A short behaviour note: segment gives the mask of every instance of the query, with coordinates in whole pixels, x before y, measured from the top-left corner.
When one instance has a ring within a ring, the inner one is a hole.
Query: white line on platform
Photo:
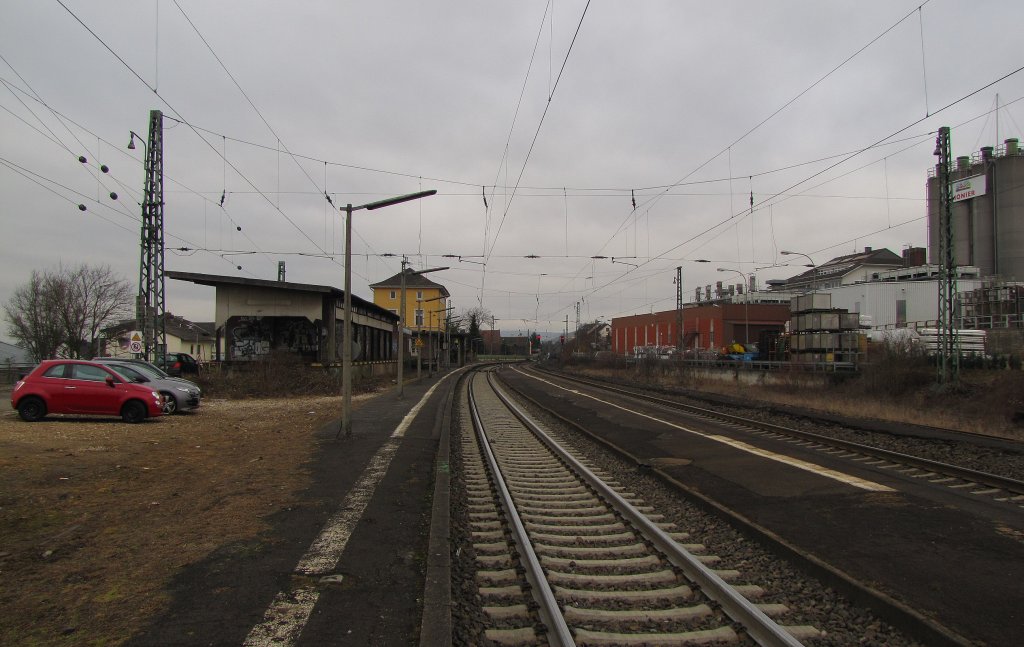
[[[522,375],[560,389],[591,399],[632,414],[643,417],[679,430],[697,435],[713,441],[729,445],[737,449],[823,476],[864,490],[885,492],[894,490],[887,486],[860,478],[805,461],[757,448],[746,443],[718,435],[706,434],[608,401],[573,389],[567,388],[555,383],[536,376],[515,369]]]
[[[453,373],[449,373],[433,385],[402,420],[384,444],[371,459],[360,478],[346,496],[338,510],[328,521],[323,529],[300,560],[294,571],[297,575],[308,576],[327,575],[335,569],[351,535],[361,518],[377,486],[386,472],[400,444],[400,440],[436,388]],[[279,592],[265,613],[261,622],[253,627],[243,644],[248,647],[279,647],[293,645],[305,626],[319,597],[316,583],[305,583],[295,588]]]

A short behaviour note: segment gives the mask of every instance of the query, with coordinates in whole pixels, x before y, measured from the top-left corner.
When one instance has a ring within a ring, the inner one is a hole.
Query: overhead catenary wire
[[[546,102],[537,127],[521,168],[514,187],[506,205],[500,222],[489,250],[485,251],[485,261],[493,252],[510,209],[520,182],[527,166],[547,115],[553,98],[560,82],[590,5],[590,0],[588,0],[582,12],[574,34]]]
[[[282,145],[286,153],[312,185],[316,188],[318,193],[322,193],[326,202],[333,207],[334,203],[327,191],[326,166],[325,171],[324,187],[322,191],[313,178],[299,161],[248,95],[206,38],[177,1],[173,0],[175,5],[214,58],[261,120],[275,139],[277,144],[278,174],[278,190],[276,206],[280,212],[280,154]],[[352,230],[367,247],[372,249],[369,242],[364,239],[358,231]],[[317,244],[310,237],[306,236],[315,245]],[[422,214],[422,205],[419,206]]]
[[[86,149],[90,156],[94,155],[68,126],[68,122],[97,140],[98,145],[105,143],[124,157],[131,158],[129,154],[120,149],[120,147],[102,138],[83,125],[49,105],[26,83],[33,94],[30,95],[5,79],[0,80],[16,97],[19,92],[31,100],[42,105],[71,133],[72,137]],[[19,101],[48,131],[44,132],[3,105],[3,109],[47,140],[75,156],[76,155],[45,123],[35,112],[19,99]],[[8,168],[15,171],[57,195],[62,195],[51,187],[44,185],[42,181],[48,182],[87,199],[82,193],[60,184],[53,180],[8,161]],[[96,167],[104,176],[99,176],[93,173],[93,177],[106,177],[115,182],[123,193],[121,197],[129,196],[138,204],[141,200],[138,190],[118,177],[113,171],[103,172],[99,165],[94,162],[87,162],[82,166]],[[124,200],[119,200],[113,204],[101,201],[95,201],[100,205],[112,210],[138,224],[142,221],[140,216],[127,210]],[[167,180],[185,188],[188,192],[198,195],[202,200],[207,198],[168,175]],[[167,232],[168,236],[188,244],[192,244],[172,230]],[[124,226],[113,222],[94,211],[89,212],[123,229]],[[101,186],[109,191],[109,187],[101,182]],[[21,171],[15,170],[16,165]],[[110,192],[112,197],[116,192]]]
[[[773,119],[787,108],[823,82],[914,14],[915,10],[908,13],[884,30],[798,93],[722,149],[717,153],[684,175],[676,182],[666,188],[665,192],[677,186],[702,169]],[[614,237],[621,231],[622,226],[637,213],[635,208],[598,252],[603,251]],[[663,195],[659,194],[651,198],[640,206],[658,202]],[[926,5],[931,0],[926,0],[920,7]]]
[[[511,244],[512,242],[511,236],[515,233],[512,229],[513,224],[517,224],[516,220],[519,214],[517,213],[513,213],[509,216],[510,226],[506,232],[502,234],[503,237],[495,251],[494,258],[500,257],[497,252],[510,251],[521,248],[528,247],[530,246],[521,243]],[[312,233],[324,249],[328,251],[332,251],[330,245],[325,244],[320,236],[315,233],[318,229],[315,217],[318,209],[313,212],[314,218],[311,224],[307,221],[300,218],[296,218],[301,226],[305,227],[308,232]],[[246,165],[247,160],[244,158],[240,158],[237,156],[239,152],[233,143],[233,160],[250,175],[253,179],[259,180],[260,174],[251,167]],[[570,251],[576,252],[580,252],[584,251],[584,246],[589,249],[594,246],[592,244],[581,242],[585,240],[581,235],[578,239],[574,237],[574,243],[572,251],[569,249],[568,238],[568,231],[566,237],[564,254],[567,258]],[[670,203],[674,207],[678,206],[682,209],[686,209],[693,203],[687,202],[685,198],[678,200],[673,200],[667,196],[682,192],[678,188],[669,192],[666,197],[667,202],[664,203],[667,207]],[[301,216],[301,212],[299,209],[295,209],[295,214],[292,213],[293,210],[287,207],[295,203],[288,200],[282,192],[278,192],[276,201],[285,206],[290,215],[297,216]],[[583,201],[578,202],[574,202],[572,206],[574,217],[574,222],[573,224],[574,230],[577,226],[575,218],[579,218],[580,222],[584,222],[584,214],[586,214],[586,209],[579,208],[577,205]],[[520,184],[518,191],[519,198],[516,199],[519,200],[518,205],[513,205],[513,208],[517,210],[524,205],[525,201],[521,200],[522,196],[527,195],[530,191],[524,191],[524,189],[526,182]],[[301,180],[296,175],[294,180],[290,186],[288,181],[283,182],[282,189],[286,190],[289,188],[305,188]],[[435,244],[431,244],[432,241],[428,241],[420,245],[415,249],[420,252],[428,252],[433,251],[439,247]],[[778,188],[778,183],[773,187],[771,187],[769,182],[758,182],[758,196],[759,198],[763,196],[765,190],[769,188]],[[664,213],[658,213],[656,210],[653,217],[657,224],[652,223],[652,228],[659,229],[664,218]],[[567,206],[569,198],[574,197],[571,191],[566,191],[564,186],[559,188],[562,190],[562,196],[563,204]],[[539,209],[543,210],[548,209],[553,209],[557,206],[547,201],[541,200],[538,204]],[[893,208],[892,218],[896,221],[900,220],[899,208],[899,203],[895,202],[892,202]],[[660,251],[664,244],[659,241],[665,240],[664,236],[660,238],[656,236],[655,245],[655,252]],[[379,249],[381,246],[380,239],[373,237],[366,233],[369,229],[363,232]],[[219,47],[220,44],[216,37],[217,33],[211,29],[209,31],[212,38],[211,43]],[[236,212],[243,217],[240,219],[244,222],[255,222],[247,216],[251,215],[238,211],[236,206]],[[563,251],[561,250],[557,250],[558,245],[554,245],[546,248],[542,251],[538,250],[537,251],[542,254],[546,252]],[[817,193],[837,194],[845,192],[843,190],[837,189],[835,190],[817,191]],[[380,178],[382,184],[392,183],[395,184],[399,184],[399,180],[392,180],[388,178]],[[314,170],[313,175],[317,178],[319,185],[326,187],[326,182],[320,182],[325,179],[321,177]],[[296,249],[305,249],[306,247],[301,240],[293,241]],[[751,219],[751,228],[755,220],[756,220],[759,231],[763,222],[762,218],[759,217]],[[534,165],[542,151],[543,139],[540,145],[539,143],[537,151],[534,155],[535,158]],[[331,188],[336,190],[343,187],[341,184],[332,179],[331,182]],[[547,184],[549,179],[559,179],[557,178],[545,178],[540,181],[530,182],[530,184]],[[557,112],[554,111],[545,128],[550,128],[553,122],[554,117],[557,116]],[[131,62],[136,63],[135,59],[130,56],[131,51],[124,49],[124,53]],[[259,241],[260,245],[265,247],[268,241],[257,236],[255,240]],[[626,203],[625,199],[619,210],[616,214],[616,218],[620,217]],[[910,52],[908,58],[913,63],[915,58],[913,50],[915,48],[910,48]],[[352,152],[351,158],[360,161],[361,155]],[[595,184],[614,184],[616,183],[614,179],[610,182],[604,182],[600,181],[591,183]],[[208,187],[203,187],[201,182],[194,183],[194,185],[201,190],[204,190]],[[621,245],[616,242],[612,247],[617,251],[621,251]],[[638,236],[634,235],[634,240],[633,251],[636,251]],[[262,181],[256,182],[261,185],[261,188],[266,188],[266,185],[270,182]],[[763,251],[765,255],[771,255],[768,249],[760,250],[760,242],[758,246],[759,247],[758,251]],[[585,179],[582,181],[576,180],[574,183],[583,185],[588,183]],[[239,200],[238,204],[251,204],[256,201],[247,202],[244,200]],[[272,223],[272,221],[277,219],[268,218],[264,218],[264,221],[270,222],[276,226],[278,223]],[[234,188],[249,189],[246,187],[242,187],[236,186],[241,183],[233,181],[232,183],[236,185]],[[384,167],[393,166],[389,163],[385,162],[378,165]],[[800,192],[800,196],[809,198],[809,194],[806,192]],[[527,175],[523,178],[528,181],[533,173],[527,172]],[[607,233],[614,224],[602,230],[602,233]],[[566,20],[562,20],[560,16],[560,22],[564,27],[568,24]],[[874,210],[876,205],[866,206],[866,210]],[[586,262],[592,265],[594,261],[586,261],[587,255],[581,255]],[[169,87],[165,81],[163,90],[167,93]],[[409,168],[417,169],[417,164],[408,164]],[[568,83],[563,85],[562,90],[563,94],[568,87]],[[632,183],[632,178],[628,179],[622,178],[622,182],[628,182]],[[865,195],[863,196],[857,196],[865,199],[871,199],[869,195]],[[338,157],[348,157],[350,154],[343,153]],[[719,190],[720,186],[710,187],[708,189]],[[393,164],[398,167],[405,166],[405,163]],[[637,223],[634,221],[633,226],[634,232],[636,232]],[[648,209],[644,213],[648,214],[648,219],[652,215]],[[211,175],[215,176],[215,169],[210,167],[210,171],[214,171]],[[164,77],[168,78],[166,74],[166,62],[164,63],[165,71]],[[596,13],[587,19],[590,20],[596,17]],[[472,189],[479,190],[479,185],[475,185]],[[573,56],[577,56],[581,48],[577,47],[577,53]],[[500,197],[496,209],[500,209]],[[285,234],[287,238],[295,238],[289,234]],[[180,102],[171,95],[171,99],[180,103]],[[911,76],[911,85],[917,85],[913,83],[913,76]],[[240,105],[238,106],[244,113],[244,107]],[[377,263],[377,261],[371,261],[371,266]],[[164,20],[165,26],[168,21],[165,16]],[[204,29],[208,29],[208,27],[203,25],[199,23]],[[259,94],[253,94],[253,98],[260,96]],[[215,183],[215,179],[211,177],[211,183]],[[710,218],[706,218],[703,222],[709,222]],[[897,184],[894,184],[894,189],[898,191],[900,189],[896,189]],[[490,192],[490,187],[488,187],[485,193]],[[892,200],[899,199],[895,196],[892,196]],[[60,129],[56,128],[54,129],[60,134]],[[642,214],[637,214],[637,218],[642,217]],[[473,176],[472,172],[465,174],[471,176]],[[513,183],[505,182],[506,186],[507,186]],[[857,193],[857,191],[850,191],[847,193]],[[587,274],[593,274],[592,270],[587,272]],[[786,211],[782,210],[778,214],[782,214]],[[211,223],[215,223],[215,219],[211,219]],[[566,230],[568,230],[568,222],[566,222]],[[182,2],[181,7],[188,3]],[[247,78],[245,76],[238,77],[241,79]],[[651,256],[651,252],[648,252],[647,257]],[[333,166],[329,172],[334,172]],[[424,170],[437,170],[433,169],[425,168]],[[458,172],[451,175],[461,175]],[[440,173],[440,175],[449,175],[446,173]],[[737,185],[737,190],[743,191]],[[495,215],[501,215],[496,210]],[[575,249],[577,244],[579,244],[579,249]],[[599,278],[598,283],[604,282]],[[913,72],[915,68],[911,67],[911,72]],[[894,183],[897,176],[893,176]],[[912,44],[913,39],[911,35],[910,39]],[[871,194],[870,190],[864,193]],[[636,184],[641,184],[644,182],[636,182]],[[827,216],[828,214],[823,213],[822,216]],[[411,245],[405,245],[405,247],[411,247]],[[753,252],[751,252],[751,258],[753,258]],[[499,267],[499,265],[495,264],[495,268]],[[572,80],[571,75],[570,76],[568,80]],[[108,151],[104,150],[104,153],[109,153]],[[415,176],[419,176],[419,174],[414,173]],[[638,195],[635,197],[639,198],[642,196]],[[462,247],[462,245],[455,245],[458,247]],[[202,116],[197,114],[196,117],[200,117]],[[730,172],[729,175],[731,176],[734,174]],[[454,189],[458,190],[458,188],[453,186]],[[225,246],[232,246],[230,243]],[[596,12],[598,7],[594,7]],[[200,14],[196,14],[197,19]],[[269,244],[273,247],[273,242]],[[372,271],[367,273],[372,275]],[[703,175],[709,175],[707,172]],[[709,194],[713,191],[709,191],[707,193]],[[696,229],[696,227],[692,227],[691,229]],[[643,179],[651,179],[649,178],[640,178]],[[164,13],[166,17],[166,9]],[[326,162],[323,166],[327,166]],[[742,173],[742,175],[746,175],[746,173]],[[766,206],[770,208],[770,204]],[[324,237],[326,239],[326,231]],[[241,247],[246,245],[238,245]],[[687,248],[682,248],[689,250],[688,246]],[[555,257],[553,253],[551,257]],[[908,31],[908,34],[913,33]],[[328,173],[325,170],[325,175]],[[737,169],[741,171],[744,169]],[[166,32],[166,26],[164,28]],[[502,133],[496,133],[500,135]],[[499,184],[497,181],[495,184]],[[730,190],[730,196],[732,193]],[[717,216],[719,214],[713,214]],[[931,51],[930,53],[934,55]]]
[[[168,101],[166,97],[162,96],[154,86],[150,86],[141,75],[80,18],[61,0],[56,0],[61,7],[110,53],[134,76],[149,89],[172,111],[181,118],[181,113]],[[262,198],[297,231],[321,252],[326,253],[300,226],[278,207],[274,203],[265,192],[260,191],[248,176],[243,173],[232,163],[225,159],[226,163],[250,186],[259,193]],[[182,117],[180,121],[190,128],[208,148],[219,155],[217,149]],[[256,247],[255,242],[239,227],[242,235]],[[268,256],[268,260],[273,261]]]
[[[898,129],[889,135],[878,140],[841,160],[830,165],[826,168],[816,172],[778,192],[774,193],[757,203],[757,207],[767,204],[785,192],[791,191],[795,188],[859,155],[921,123],[927,118],[937,115],[1004,80],[1024,71],[1024,65],[1001,76],[950,102],[927,117],[920,118]],[[697,234],[672,247],[653,258],[643,263],[646,264],[659,259],[728,222],[743,214],[735,214],[709,227]],[[590,294],[594,293],[618,282],[618,279],[614,279],[604,285],[595,287]]]

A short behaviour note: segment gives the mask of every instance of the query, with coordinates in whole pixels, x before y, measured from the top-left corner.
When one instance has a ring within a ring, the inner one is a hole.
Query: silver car
[[[151,368],[147,364],[125,361],[118,361],[106,358],[101,362],[110,367],[129,381],[137,383],[148,383],[152,389],[163,395],[165,399],[164,411],[166,415],[193,410],[199,407],[201,400],[201,391],[199,387],[190,381],[163,375],[155,367]]]

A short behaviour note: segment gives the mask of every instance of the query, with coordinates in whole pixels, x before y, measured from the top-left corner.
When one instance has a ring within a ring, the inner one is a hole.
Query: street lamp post
[[[792,251],[780,251],[779,253],[783,255],[797,255],[805,257],[809,261],[810,265],[813,269],[812,280],[812,292],[816,291],[818,278],[818,269],[812,258],[808,255],[800,252]]]
[[[416,321],[417,333],[416,337],[417,341],[417,372],[416,379],[420,381],[422,374],[422,362],[424,345],[422,339],[422,331],[423,325],[422,321]],[[417,312],[425,314],[423,310],[423,299],[417,299]],[[414,313],[414,321],[416,316]]]
[[[717,268],[717,272],[733,272],[738,274],[743,278],[746,289],[744,291],[744,305],[745,327],[745,336],[744,351],[747,352],[750,343],[749,336],[749,293],[750,283],[748,279],[748,275],[738,270],[730,268]]]
[[[399,346],[397,380],[397,396],[401,398],[404,394],[403,356],[404,350],[404,336],[403,329],[405,325],[406,277],[409,276],[426,274],[427,273],[450,269],[447,266],[408,272],[406,270],[407,261],[403,258],[401,275],[400,314]]]
[[[427,321],[428,339],[430,342],[431,356],[428,360],[428,376],[433,376],[432,364],[436,354],[435,346],[436,338],[433,327],[433,319],[434,311],[430,311]],[[417,299],[418,310],[423,311],[423,304],[448,298],[443,295],[426,299]],[[421,378],[421,364],[422,360],[423,346],[420,346],[417,363],[417,379]],[[422,324],[417,324],[417,335],[418,339],[422,339]],[[448,268],[436,268],[439,270]],[[424,311],[424,315],[429,314]]]
[[[343,343],[343,406],[341,431],[348,437],[352,432],[351,423],[352,359],[351,254],[352,212],[360,209],[373,210],[437,194],[435,189],[390,198],[361,205],[353,206],[350,202],[343,209],[346,215],[345,232],[344,304]]]

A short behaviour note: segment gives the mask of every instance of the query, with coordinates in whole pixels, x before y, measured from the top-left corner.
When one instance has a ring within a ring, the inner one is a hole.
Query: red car
[[[125,422],[134,423],[163,414],[163,397],[146,385],[133,383],[120,375],[112,368],[95,362],[75,360],[45,360],[15,385],[11,397],[12,408],[17,409],[22,420],[31,422],[39,420],[48,414],[78,414],[120,416]]]

